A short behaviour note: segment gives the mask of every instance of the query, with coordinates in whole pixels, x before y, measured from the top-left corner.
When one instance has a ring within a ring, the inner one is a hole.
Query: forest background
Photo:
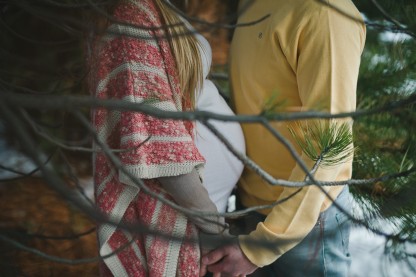
[[[81,1],[73,0],[2,0],[0,4],[0,243],[0,276],[73,276],[77,274],[84,276],[97,276],[96,244],[94,221],[74,201],[68,190],[91,197],[91,135],[70,110],[76,110],[88,117],[89,107],[68,97],[89,95],[86,88],[85,45],[93,18],[114,1],[96,0]],[[354,140],[357,150],[354,160],[354,180],[368,180],[362,184],[350,184],[357,205],[356,216],[383,241],[383,254],[389,261],[403,263],[407,271],[402,271],[402,277],[416,268],[416,173],[416,108],[416,3],[412,0],[357,0],[353,1],[365,17],[367,28],[367,42],[362,58],[357,95],[359,112],[354,117]],[[210,41],[214,51],[214,64],[212,76],[226,98],[230,95],[227,74],[227,51],[235,20],[236,0],[190,1],[186,9],[189,19]],[[55,182],[46,176],[42,168],[53,169],[60,181]],[[47,97],[61,102],[62,109],[52,109]],[[19,132],[28,138],[36,152],[29,151]],[[389,277],[389,267],[382,271]],[[45,99],[43,103],[35,99]]]

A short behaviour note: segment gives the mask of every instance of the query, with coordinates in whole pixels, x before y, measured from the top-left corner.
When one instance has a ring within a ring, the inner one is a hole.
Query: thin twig
[[[81,185],[78,177],[75,173],[70,164],[70,163],[64,153],[60,150],[59,151],[60,156],[64,162],[64,164],[71,180],[74,182],[75,186],[78,190],[80,194],[86,201],[90,203],[91,207],[95,205],[93,201],[87,196],[84,189]]]
[[[163,203],[169,206],[177,211],[181,212],[186,215],[192,217],[197,217],[207,222],[211,223],[216,224],[222,227],[226,227],[224,225],[216,221],[212,220],[207,217],[212,216],[217,216],[218,213],[199,211],[185,208],[168,199],[167,199],[151,190],[147,186],[143,181],[127,171],[119,159],[111,152],[109,148],[105,143],[100,140],[96,134],[94,129],[81,113],[75,111],[74,114],[93,136],[95,141],[105,154],[106,156],[114,166],[118,170],[124,174],[141,190],[145,193],[153,197]]]
[[[41,129],[41,127],[35,123],[26,111],[22,109],[20,109],[20,113],[21,112],[23,117],[35,133],[48,141],[53,144],[63,149],[73,151],[85,152],[89,152],[91,153],[95,151],[91,148],[81,147],[75,146],[71,146],[61,142],[56,138],[54,138]]]
[[[239,17],[243,13],[252,5],[254,1],[249,1],[242,7],[241,11],[233,16],[231,14],[230,18],[225,19],[224,22],[209,22],[203,19],[197,17],[193,17],[187,14],[179,9],[174,5],[167,0],[163,0],[166,5],[170,8],[176,13],[187,20],[191,22],[207,26],[208,27],[231,29],[253,26],[261,22],[270,17],[270,14],[267,14],[255,20],[248,22],[233,24],[223,23],[233,21]]]
[[[99,262],[118,254],[124,250],[133,243],[135,238],[134,235],[131,240],[117,248],[117,249],[106,255],[89,258],[81,259],[68,259],[50,255],[38,250],[39,249],[32,248],[24,245],[19,242],[8,237],[0,234],[0,240],[8,244],[12,245],[18,249],[28,252],[45,259],[51,261],[64,264],[75,265],[94,263]]]
[[[0,179],[0,182],[12,182],[24,179],[32,176],[36,173],[41,171],[41,170],[40,166],[38,166],[34,169],[27,173],[22,172],[0,165],[0,168],[7,170],[16,174],[21,175],[20,177],[8,178],[6,178]],[[44,166],[46,166],[50,161],[56,152],[57,151],[57,147],[48,157],[43,163]]]
[[[395,25],[400,29],[406,31],[408,31],[406,27],[392,16],[388,13],[385,10],[376,0],[370,0],[373,4],[387,20]]]
[[[64,236],[57,236],[47,235],[35,233],[30,233],[24,232],[26,233],[20,232],[14,232],[17,233],[19,235],[24,235],[22,236],[30,237],[38,239],[47,240],[75,240],[88,235],[92,234],[96,229],[96,227],[93,227],[88,230],[77,234],[68,235]]]

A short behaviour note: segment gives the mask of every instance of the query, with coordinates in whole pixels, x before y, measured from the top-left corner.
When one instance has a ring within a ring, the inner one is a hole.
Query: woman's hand
[[[214,272],[214,277],[231,276],[244,276],[253,273],[258,267],[249,261],[242,251],[239,245],[238,239],[234,238],[231,243],[229,243],[214,250],[203,256],[201,262],[201,267],[200,276],[204,276],[207,271]]]

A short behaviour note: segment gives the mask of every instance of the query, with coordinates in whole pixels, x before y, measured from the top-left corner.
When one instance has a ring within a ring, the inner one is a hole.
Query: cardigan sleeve
[[[297,51],[296,70],[297,82],[303,111],[310,110],[317,110],[335,113],[351,111],[355,110],[356,89],[360,60],[365,38],[365,28],[363,24],[351,20],[328,8],[322,8],[305,21],[296,45],[290,45],[289,51]],[[264,266],[273,262],[286,252],[298,244],[310,232],[317,221],[326,197],[317,186],[303,187],[299,193],[285,202],[273,208],[263,223],[259,223],[256,230],[248,235],[240,237],[240,246],[249,260],[258,266]],[[319,168],[315,174],[315,179],[323,181],[335,181],[342,165],[325,168]],[[303,181],[305,177],[304,171],[298,165],[292,170],[289,180],[294,181]],[[298,188],[284,188],[278,200],[286,198]],[[302,153],[300,157],[307,165],[310,170],[314,163]],[[267,242],[268,247],[247,242],[252,239]],[[343,188],[339,187],[337,193]]]
[[[182,111],[178,82],[176,78],[176,68],[168,42],[159,37],[164,34],[147,27],[159,24],[154,22],[155,16],[139,10],[132,4],[127,3],[116,10],[115,15],[117,19],[134,23],[138,27],[115,23],[109,26],[107,33],[101,40],[100,53],[97,67],[99,79],[97,83],[95,94],[97,98],[121,100],[136,106],[145,105],[155,109],[160,113]],[[191,172],[193,168],[202,166],[204,162],[194,143],[192,133],[188,123],[183,120],[177,120],[158,118],[142,112],[125,111],[119,112],[100,109],[95,114],[97,131],[100,138],[113,148],[117,149],[119,158],[125,169],[136,177],[145,179],[179,175]],[[130,179],[119,171],[120,181],[127,184],[131,183]],[[133,15],[135,20],[129,20],[129,14]]]

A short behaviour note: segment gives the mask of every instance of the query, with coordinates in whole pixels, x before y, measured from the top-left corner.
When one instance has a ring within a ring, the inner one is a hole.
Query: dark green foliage
[[[366,47],[363,54],[358,87],[357,103],[359,109],[369,109],[382,106],[384,104],[403,99],[416,92],[416,39],[407,35],[388,33],[388,37],[380,28],[374,28],[369,26]],[[414,103],[393,111],[382,113],[371,116],[357,118],[354,127],[355,144],[359,150],[356,155],[354,166],[354,178],[368,178],[396,172],[402,172],[416,167],[416,108]],[[393,219],[402,219],[398,227],[402,234],[413,236],[416,232],[414,221],[416,214],[416,173],[408,176],[386,182],[380,182],[370,186],[354,187],[352,190],[359,201],[371,211],[375,210],[383,217]],[[416,1],[378,1],[392,18],[399,21],[405,29],[415,32],[416,12]],[[376,22],[390,27],[392,24],[386,20],[370,1],[356,1],[357,5],[366,16],[370,22]]]

